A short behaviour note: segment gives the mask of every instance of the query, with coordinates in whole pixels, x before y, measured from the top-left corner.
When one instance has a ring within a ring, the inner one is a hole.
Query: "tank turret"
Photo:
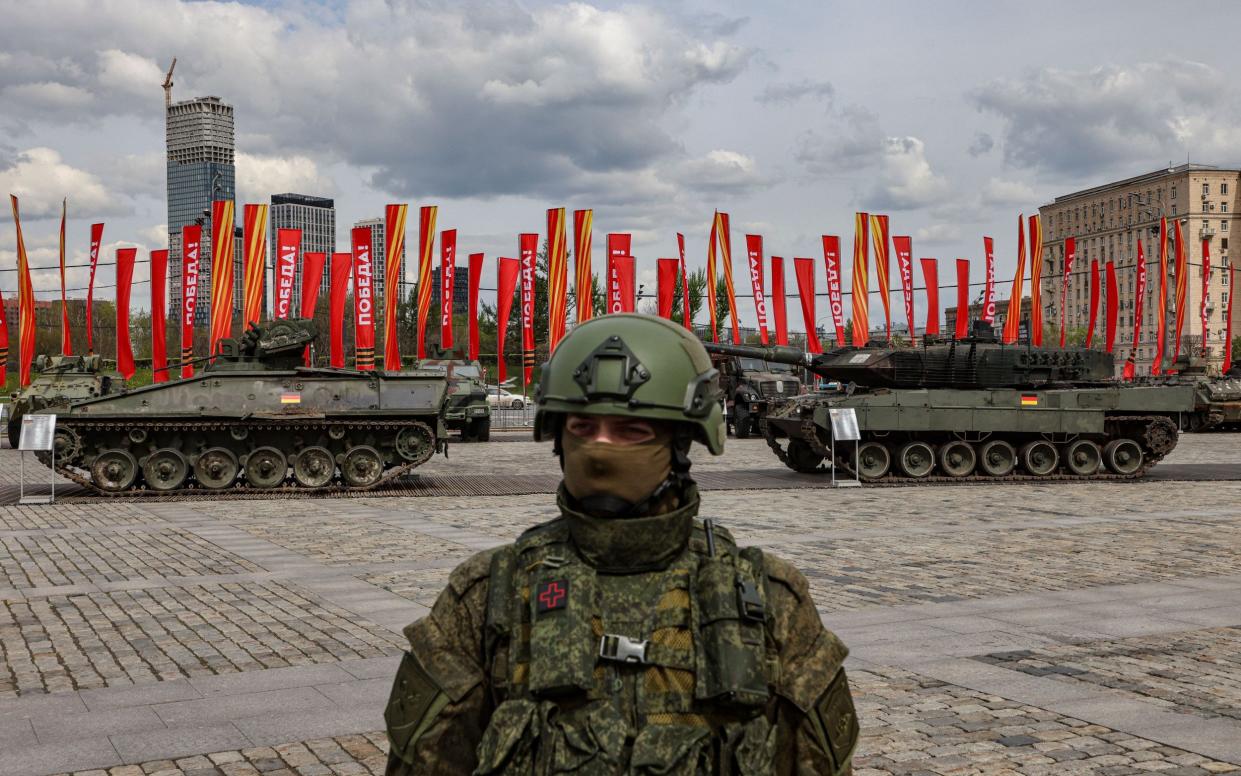
[[[223,339],[220,343],[220,352],[206,369],[210,371],[216,371],[269,369],[277,371],[295,369],[302,364],[305,348],[316,340],[318,333],[315,323],[310,319],[289,319],[269,322],[261,326],[251,323],[248,329],[236,338]]]

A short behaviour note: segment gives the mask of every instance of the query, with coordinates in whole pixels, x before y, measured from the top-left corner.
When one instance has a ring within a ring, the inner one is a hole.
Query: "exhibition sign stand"
[[[858,459],[858,451],[860,443],[860,434],[855,409],[851,408],[830,408],[829,413],[832,430],[831,436],[832,476],[831,483],[832,487],[861,487]],[[836,453],[835,449],[837,441],[853,441],[855,446],[854,467],[854,480],[837,480]]]
[[[21,456],[19,468],[19,504],[54,504],[56,474],[55,469],[55,452],[53,443],[56,420],[56,415],[28,415],[23,415],[18,448]],[[26,451],[37,452],[50,452],[51,456],[50,482],[51,490],[49,495],[26,495],[24,491],[24,461]]]

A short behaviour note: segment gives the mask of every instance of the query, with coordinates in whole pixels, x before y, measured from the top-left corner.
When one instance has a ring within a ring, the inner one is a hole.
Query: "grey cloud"
[[[981,132],[977,132],[975,135],[968,148],[968,153],[975,158],[986,154],[993,150],[995,145],[995,141],[989,133]]]
[[[884,135],[876,116],[863,108],[849,105],[841,111],[838,120],[828,129],[829,135],[825,136],[812,129],[806,131],[799,137],[794,155],[796,160],[804,165],[811,173],[826,174],[861,170],[872,165],[882,158],[884,150]]]
[[[969,97],[979,110],[999,116],[1004,122],[1004,161],[1019,167],[1073,177],[1093,176],[1119,168],[1130,169],[1184,156],[1187,150],[1204,158],[1222,155],[1233,159],[1241,134],[1237,129],[1235,90],[1221,73],[1207,65],[1188,61],[1161,61],[1125,66],[1111,65],[1078,71],[1044,67],[1020,79],[996,80],[970,92]]]
[[[830,102],[834,96],[834,88],[830,82],[803,80],[804,81],[769,85],[755,98],[759,103],[770,104],[793,103],[804,98],[819,99]]]
[[[0,50],[35,63],[9,72],[0,66],[0,113],[59,123],[83,122],[102,111],[147,118],[158,114],[160,79],[143,86],[178,53],[175,99],[216,93],[236,105],[238,137],[256,140],[251,153],[308,156],[324,164],[338,161],[373,170],[372,184],[398,197],[494,197],[513,194],[540,195],[588,188],[601,197],[641,172],[690,158],[663,125],[703,85],[729,82],[747,67],[752,52],[648,8],[599,9],[580,3],[524,9],[518,2],[392,2],[361,0],[335,12],[344,18],[315,18],[313,9],[273,10],[239,4],[119,0],[105,12],[87,4],[49,13],[46,4],[18,5],[0,34]]]

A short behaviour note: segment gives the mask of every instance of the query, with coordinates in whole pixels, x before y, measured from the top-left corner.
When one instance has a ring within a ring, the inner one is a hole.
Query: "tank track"
[[[1061,471],[1041,476],[1014,471],[1007,475],[995,476],[977,472],[961,477],[933,474],[918,478],[895,474],[895,466],[881,478],[876,480],[862,479],[863,484],[870,487],[935,485],[940,484],[978,484],[1016,482],[1036,483],[1041,482],[1085,481],[1130,481],[1139,479],[1174,449],[1178,440],[1175,424],[1166,417],[1158,415],[1134,415],[1130,416],[1111,416],[1108,420],[1120,422],[1147,422],[1148,426],[1144,441],[1152,452],[1144,457],[1143,465],[1132,474],[1119,474],[1102,470],[1092,475],[1079,475]],[[819,441],[815,422],[808,418],[801,421],[801,438],[817,453],[828,459],[831,450]],[[787,449],[782,447],[764,419],[762,427],[766,441],[779,460],[789,468],[802,473],[811,473],[792,465]],[[835,458],[838,469],[852,479],[856,474],[846,458],[839,455]],[[826,460],[814,472],[830,472]]]
[[[421,420],[384,421],[330,420],[317,419],[299,420],[286,419],[267,421],[200,421],[149,423],[139,426],[129,422],[80,420],[62,417],[58,418],[57,429],[70,428],[82,435],[85,430],[126,432],[138,426],[149,431],[226,432],[230,427],[242,426],[249,431],[313,430],[317,428],[325,432],[332,427],[371,430],[390,430],[394,436],[401,428],[422,426],[431,429]],[[274,488],[256,488],[245,484],[242,477],[226,488],[212,489],[192,483],[184,487],[168,490],[155,490],[141,486],[115,491],[103,489],[94,484],[90,475],[57,463],[55,472],[96,494],[109,497],[131,498],[135,496],[164,497],[192,494],[228,493],[240,490],[255,493],[272,493],[276,498],[303,491],[324,494],[373,490],[397,479],[424,463],[445,446],[444,439],[436,439],[429,452],[419,460],[407,462],[387,469],[377,481],[367,486],[350,486],[339,481],[339,476],[334,475],[331,484],[310,489],[288,481]],[[35,456],[47,467],[50,463],[50,456],[41,452]]]

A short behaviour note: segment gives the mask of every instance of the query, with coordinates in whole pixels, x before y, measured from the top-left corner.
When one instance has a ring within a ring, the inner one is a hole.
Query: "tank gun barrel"
[[[795,365],[808,366],[812,363],[812,357],[797,348],[781,346],[749,346],[714,343],[704,343],[705,347],[709,353],[720,355],[759,359],[773,363],[782,363]]]

